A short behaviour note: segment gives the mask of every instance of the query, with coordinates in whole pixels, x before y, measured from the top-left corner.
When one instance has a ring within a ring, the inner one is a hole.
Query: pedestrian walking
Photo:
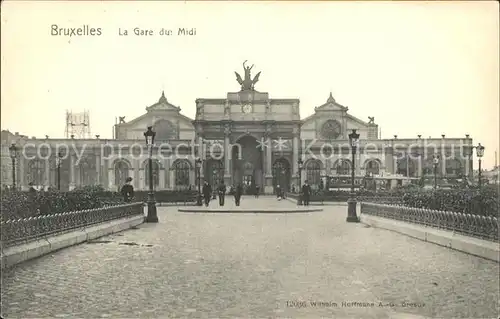
[[[305,206],[309,206],[309,202],[311,193],[311,188],[306,179],[302,188],[302,193],[303,205]]]
[[[240,202],[243,191],[243,188],[241,184],[238,184],[235,189],[234,195],[235,201],[236,206],[240,206]]]
[[[203,187],[203,191],[202,189],[204,200],[205,206],[208,207],[211,199],[212,193],[212,189],[208,182],[206,181],[205,180]]]
[[[224,181],[221,181],[221,183],[218,188],[219,204],[220,206],[224,206],[225,196],[227,189],[225,183],[224,185]]]
[[[133,185],[131,185],[132,178],[131,177],[127,177],[126,179],[126,183],[122,186],[121,191],[121,193],[123,197],[125,202],[131,202],[131,201],[134,196],[134,190]]]
[[[260,193],[260,186],[258,185],[256,185],[255,190],[255,198],[258,198]]]

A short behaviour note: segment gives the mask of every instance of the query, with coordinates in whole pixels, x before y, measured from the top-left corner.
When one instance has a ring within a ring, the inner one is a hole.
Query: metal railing
[[[143,207],[143,202],[138,203],[124,204],[104,207],[100,208],[84,210],[55,214],[35,216],[27,218],[15,219],[0,222],[1,238],[1,243],[2,247],[8,247],[67,232],[73,230],[95,225],[112,220],[144,214]]]
[[[447,230],[469,236],[492,241],[498,241],[499,237],[498,233],[499,229],[498,218],[490,216],[486,216],[434,210],[408,207],[396,205],[391,205],[361,202],[361,214],[371,215],[416,224]]]

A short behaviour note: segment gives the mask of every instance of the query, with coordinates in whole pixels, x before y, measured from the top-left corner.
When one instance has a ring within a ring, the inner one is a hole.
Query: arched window
[[[321,162],[318,160],[311,160],[306,163],[306,178],[309,184],[312,185],[319,185],[321,180]]]
[[[96,165],[95,161],[96,161],[95,157],[91,156],[87,157],[85,157],[81,158],[79,164],[78,163],[79,185],[82,186],[91,185],[95,184],[96,180]]]
[[[397,169],[396,173],[402,175],[406,177],[415,177],[417,172],[416,165],[415,161],[408,157],[404,157],[397,160]]]
[[[454,158],[452,159],[447,159],[446,162],[446,174],[449,175],[455,176],[459,176],[463,174],[462,170],[462,166],[459,160],[458,160]]]
[[[115,163],[114,171],[115,177],[115,185],[119,187],[120,187],[125,184],[126,178],[129,177],[129,166],[127,162],[123,160],[120,160]]]
[[[378,175],[380,170],[380,166],[378,161],[374,160],[368,160],[366,163],[365,170],[367,174],[372,175]]]
[[[433,157],[429,157],[431,158],[428,158],[424,161],[422,171],[423,169],[423,175],[434,175],[434,170]],[[441,170],[440,168],[441,162],[439,162],[438,166],[437,164],[436,174],[439,175],[440,175]]]
[[[172,169],[174,170],[175,174],[175,187],[182,188],[188,188],[190,184],[190,167],[191,169],[189,162],[186,160],[177,160],[174,164]]]
[[[28,162],[28,183],[33,183],[34,186],[48,186],[44,184],[48,183],[49,182],[45,180],[45,163],[43,160],[39,159],[33,159]]]
[[[160,166],[159,162],[157,160],[153,160],[152,162],[153,176],[153,187],[155,187],[155,188],[159,186],[159,182]],[[149,161],[146,161],[146,164],[144,168],[145,178],[145,186],[149,188]]]
[[[349,161],[344,159],[342,160],[338,160],[337,162],[336,169],[337,175],[349,175],[351,166]]]

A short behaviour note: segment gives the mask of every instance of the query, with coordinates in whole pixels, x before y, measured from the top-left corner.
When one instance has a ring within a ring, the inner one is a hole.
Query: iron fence
[[[8,247],[62,233],[77,229],[95,225],[101,223],[112,220],[144,214],[142,202],[138,203],[124,204],[84,210],[54,214],[34,216],[28,218],[14,219],[0,222],[2,247]]]
[[[365,202],[381,204],[394,205],[398,205],[403,203],[402,198],[398,196],[360,196],[355,198],[361,203]]]
[[[392,205],[361,202],[361,214],[365,214],[402,221],[455,232],[465,235],[492,241],[498,241],[499,237],[498,232],[499,230],[498,217],[459,213],[446,211],[442,211],[408,207],[397,205]]]

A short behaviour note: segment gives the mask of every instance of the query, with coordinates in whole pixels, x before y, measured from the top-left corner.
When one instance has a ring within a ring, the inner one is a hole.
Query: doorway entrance
[[[282,190],[286,192],[290,190],[291,175],[291,171],[289,162],[284,158],[279,158],[274,162],[272,167],[273,181],[273,187],[275,192],[277,186],[279,185]]]
[[[258,146],[257,140],[253,137],[248,135],[237,140],[235,146],[233,146],[232,153],[233,183],[238,184],[240,183],[247,188],[253,188],[257,185],[262,188],[263,184],[262,161],[262,152]]]

